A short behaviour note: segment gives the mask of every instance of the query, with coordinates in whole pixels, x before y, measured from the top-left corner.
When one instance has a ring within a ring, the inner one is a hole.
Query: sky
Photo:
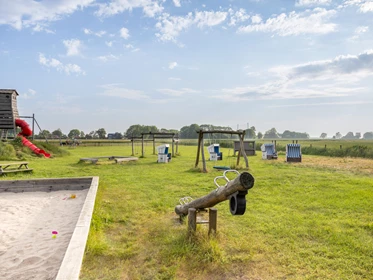
[[[108,132],[125,132],[130,125],[154,125],[159,128],[176,129],[195,123],[229,126],[236,130],[254,126],[263,133],[274,127],[281,133],[285,130],[306,132],[315,137],[324,132],[330,137],[339,132],[343,135],[350,131],[364,133],[373,129],[373,0],[230,0],[224,1],[165,0],[0,0],[0,88],[16,89],[19,94],[17,100],[20,116],[34,115],[41,128],[53,131],[59,128],[66,134],[75,128],[88,133],[103,127]]]

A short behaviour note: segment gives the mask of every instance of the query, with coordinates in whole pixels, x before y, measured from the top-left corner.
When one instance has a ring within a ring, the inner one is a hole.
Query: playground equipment
[[[194,200],[190,197],[186,197],[179,200],[180,204],[175,207],[175,211],[181,218],[188,215],[188,232],[191,233],[196,232],[196,224],[209,224],[209,234],[212,232],[216,232],[217,216],[217,210],[214,208],[210,208],[217,204],[228,199],[230,200],[229,205],[230,211],[232,215],[243,215],[246,210],[246,196],[248,192],[254,185],[254,178],[250,173],[246,172],[240,173],[235,170],[225,170],[223,175],[215,178],[214,182],[217,188],[208,194],[204,196]],[[209,210],[209,220],[197,220],[197,213],[205,212],[207,207]],[[227,174],[229,172],[238,174],[236,178],[232,180],[228,179]],[[223,186],[219,185],[217,181],[222,179],[226,181]]]
[[[223,158],[223,153],[219,151],[220,147],[219,144],[213,144],[209,146],[208,145],[208,150],[210,157],[209,156],[210,161],[215,161],[224,159]]]
[[[27,139],[24,137],[22,136],[29,136],[33,133],[32,132],[28,124],[24,120],[16,119],[15,123],[16,125],[17,126],[21,128],[21,132],[17,135],[22,138],[22,144],[32,150],[35,154],[42,155],[48,158],[51,156],[50,154],[41,149],[37,147]]]
[[[175,143],[176,145],[176,154],[178,154],[179,138],[178,134],[174,133],[160,132],[150,132],[148,133],[141,133],[141,136],[131,136],[132,148],[132,156],[136,155],[135,154],[135,150],[134,148],[135,142],[141,141],[141,145],[142,149],[141,153],[143,158],[145,155],[144,143],[147,142],[153,142],[153,154],[156,155],[155,151],[156,147],[155,145],[156,139],[171,139],[172,143],[172,150],[171,154],[173,158],[175,155],[174,151]],[[151,139],[147,139],[144,137],[148,135]]]
[[[188,215],[188,209],[193,208],[197,210],[201,210],[207,208],[212,207],[217,204],[228,199],[230,200],[230,210],[232,215],[244,215],[246,208],[246,201],[245,197],[248,192],[254,185],[254,177],[250,173],[246,172],[239,173],[238,171],[234,170],[225,170],[222,176],[219,176],[214,179],[214,183],[218,187],[207,195],[184,204],[175,206],[175,211],[177,215],[183,216]],[[230,181],[227,177],[227,172],[232,172],[237,174],[236,178]],[[226,181],[225,185],[222,186],[218,184],[217,180],[222,179]]]
[[[241,130],[240,131],[236,131],[214,130],[208,131],[206,130],[200,130],[196,132],[199,134],[198,140],[197,153],[196,159],[195,166],[196,169],[198,167],[200,152],[202,156],[203,170],[203,172],[207,172],[207,170],[204,152],[204,134],[208,134],[211,135],[215,133],[222,134],[238,135],[240,140],[240,149],[238,154],[237,161],[236,165],[238,166],[239,164],[241,155],[243,155],[245,162],[246,169],[247,168],[249,168],[248,161],[244,148],[243,140],[245,135],[245,132]]]
[[[12,130],[16,135],[16,129],[15,120],[19,118],[17,106],[17,96],[19,95],[16,90],[12,89],[0,89],[0,122],[1,138],[7,138],[8,134],[8,130]]]
[[[158,154],[158,158],[157,162],[160,163],[169,163],[167,162],[171,161],[171,153],[168,153],[169,149],[169,144],[165,144],[157,147]]]
[[[267,160],[276,159],[278,158],[277,153],[275,150],[275,147],[273,143],[266,143],[261,146],[262,155],[262,159]]]
[[[7,139],[8,134],[8,130],[12,130],[15,137],[16,133],[16,127],[21,127],[21,132],[17,135],[22,138],[22,144],[29,148],[35,153],[47,157],[51,156],[43,150],[38,148],[23,136],[32,136],[32,131],[26,122],[20,119],[18,112],[17,105],[17,96],[19,95],[16,90],[12,89],[0,89],[0,129],[2,130],[1,137]],[[33,115],[33,123],[36,121]]]
[[[256,155],[256,142],[254,141],[243,141],[243,142],[245,153],[248,156],[252,156]],[[237,154],[235,153],[240,151],[240,141],[234,141],[234,156]]]
[[[301,148],[300,144],[287,144],[286,149],[286,162],[301,162],[302,158],[301,152]]]

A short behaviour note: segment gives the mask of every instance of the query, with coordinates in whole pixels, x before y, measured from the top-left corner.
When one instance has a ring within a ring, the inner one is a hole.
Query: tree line
[[[232,127],[224,126],[218,126],[210,124],[192,124],[188,126],[183,126],[180,130],[174,129],[168,129],[162,128],[160,129],[153,125],[145,125],[135,124],[137,125],[132,125],[124,132],[107,133],[103,127],[96,130],[86,133],[78,129],[72,129],[68,134],[64,134],[59,128],[51,132],[47,130],[43,130],[36,134],[35,138],[44,139],[42,138],[67,139],[129,139],[134,136],[139,137],[143,133],[175,133],[182,139],[197,139],[198,135],[197,131],[202,130],[209,131],[213,130],[226,131],[233,131]],[[255,126],[252,126],[244,130],[246,139],[309,139],[310,137],[308,133],[304,132],[298,132],[287,130],[280,134],[274,127],[264,132],[257,132]],[[358,131],[357,133],[349,132],[344,136],[339,132],[332,136],[333,139],[373,139],[373,132],[367,132],[362,135]],[[237,139],[238,135],[233,135],[221,133],[208,135],[205,137],[212,139]],[[323,132],[319,138],[326,139],[328,135]]]

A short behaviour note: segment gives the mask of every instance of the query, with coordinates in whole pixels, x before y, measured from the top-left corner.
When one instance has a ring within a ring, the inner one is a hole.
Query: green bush
[[[5,160],[12,159],[16,158],[16,151],[13,145],[6,143],[0,142],[0,160]]]

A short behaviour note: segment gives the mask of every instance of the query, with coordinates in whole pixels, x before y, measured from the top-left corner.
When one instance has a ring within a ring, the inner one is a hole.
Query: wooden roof
[[[17,91],[14,89],[0,89],[0,94],[13,94],[15,92],[17,96],[19,95]]]

